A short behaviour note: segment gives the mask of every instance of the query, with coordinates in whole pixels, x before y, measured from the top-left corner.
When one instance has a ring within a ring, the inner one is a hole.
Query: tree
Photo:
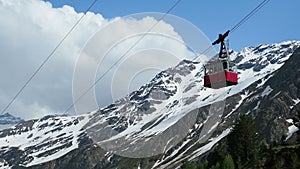
[[[231,133],[228,135],[227,142],[230,154],[231,154],[234,160],[234,161],[238,161],[238,159],[246,163],[248,162],[252,162],[252,164],[258,163],[257,162],[259,150],[259,136],[257,133],[256,127],[254,121],[251,116],[245,115],[241,115],[233,129]]]
[[[193,161],[191,162],[185,162],[181,168],[184,169],[197,169],[198,167],[197,162]]]
[[[239,156],[236,162],[236,168],[238,169],[242,169],[242,163],[240,158]]]
[[[218,163],[217,161],[216,165],[213,166],[209,169],[221,169],[219,161]]]
[[[222,169],[234,169],[234,162],[231,155],[228,155],[224,158],[223,162]]]
[[[222,162],[229,153],[228,151],[228,147],[226,142],[224,141],[220,141],[222,142],[218,142],[218,146],[214,148],[214,151],[210,153],[209,154],[207,158],[207,160],[214,164],[217,162],[221,162],[222,164]]]
[[[291,154],[291,164],[293,169],[296,169],[297,168],[298,158],[297,154],[295,152]]]
[[[208,165],[208,161],[206,159],[203,163],[202,161],[198,166],[198,169],[207,169]]]

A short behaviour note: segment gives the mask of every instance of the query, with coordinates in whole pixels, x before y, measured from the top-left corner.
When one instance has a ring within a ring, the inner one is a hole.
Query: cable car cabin
[[[204,67],[205,71],[204,82],[204,86],[207,87],[216,89],[228,86],[235,85],[238,83],[238,75],[236,72],[236,68],[232,63],[227,60],[216,60],[210,62]]]
[[[228,86],[235,85],[238,83],[238,75],[236,72],[236,68],[229,59],[226,44],[225,45],[224,40],[228,35],[230,31],[229,29],[228,31],[223,34],[219,34],[219,36],[217,40],[212,43],[212,45],[221,44],[218,59],[213,61],[208,62],[204,67],[205,68],[204,85],[206,87],[212,88],[216,89]]]

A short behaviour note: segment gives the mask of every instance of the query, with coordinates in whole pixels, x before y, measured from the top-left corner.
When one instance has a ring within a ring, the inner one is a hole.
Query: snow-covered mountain
[[[11,127],[15,125],[24,121],[24,120],[18,117],[14,117],[14,116],[8,113],[4,113],[6,114],[1,114],[0,117],[0,130],[6,129]]]
[[[0,125],[4,125],[15,124],[25,121],[24,120],[18,117],[14,117],[14,116],[8,113],[6,113],[1,115],[0,116]]]
[[[179,165],[182,160],[190,160],[197,158],[211,149],[215,144],[229,133],[238,111],[243,109],[248,104],[255,104],[250,111],[248,106],[246,113],[257,110],[274,89],[265,85],[276,75],[278,70],[285,64],[296,49],[300,47],[300,41],[288,41],[276,44],[262,45],[256,47],[248,47],[239,52],[230,51],[230,57],[237,65],[239,76],[239,85],[218,89],[203,88],[203,63],[183,60],[176,66],[161,72],[152,79],[149,83],[144,85],[138,90],[106,107],[91,113],[84,115],[68,117],[64,116],[47,116],[41,119],[23,122],[10,129],[0,131],[0,167],[5,168],[12,166],[18,166],[31,167],[39,164],[41,168],[52,165],[56,167],[67,165],[77,167],[72,162],[84,152],[96,152],[102,156],[87,160],[92,162],[81,165],[92,165],[85,168],[105,168],[120,163],[121,156],[132,158],[148,158],[152,159],[145,168],[172,168]],[[291,135],[298,129],[288,126],[281,132]],[[295,95],[294,101],[290,106],[296,106],[299,101]],[[270,136],[270,141],[277,139]],[[283,120],[291,121],[282,116]],[[102,149],[99,152],[93,149]]]

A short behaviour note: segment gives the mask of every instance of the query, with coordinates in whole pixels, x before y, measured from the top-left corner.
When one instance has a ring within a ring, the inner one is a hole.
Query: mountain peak
[[[0,125],[16,124],[24,121],[24,120],[18,117],[16,117],[10,114],[10,113],[7,113],[0,115]]]

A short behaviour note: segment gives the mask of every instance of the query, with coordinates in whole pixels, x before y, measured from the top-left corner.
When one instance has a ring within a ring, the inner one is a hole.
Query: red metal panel
[[[226,70],[226,81],[233,82],[234,83],[238,83],[238,74],[234,72],[227,72]]]
[[[208,75],[205,75],[204,78],[204,84],[210,84],[210,80]]]
[[[207,87],[215,86],[214,88],[226,87],[226,83],[228,86],[239,83],[238,82],[238,74],[234,72],[233,72],[223,71],[225,72],[221,72],[214,74],[204,76],[204,86]],[[214,84],[216,85],[211,85]]]

